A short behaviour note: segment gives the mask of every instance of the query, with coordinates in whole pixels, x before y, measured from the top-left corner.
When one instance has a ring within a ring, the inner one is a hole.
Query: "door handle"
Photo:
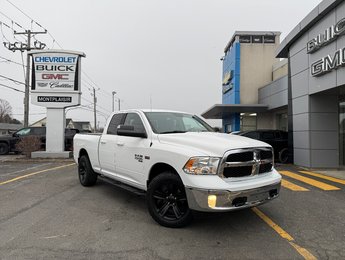
[[[118,142],[117,145],[120,146],[124,146],[124,143],[120,142]]]
[[[101,144],[106,144],[106,142],[105,141],[101,141]]]

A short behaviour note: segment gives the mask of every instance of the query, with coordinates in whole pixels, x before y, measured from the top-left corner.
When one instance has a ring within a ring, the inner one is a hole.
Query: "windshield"
[[[145,114],[151,126],[153,131],[157,134],[179,133],[192,132],[214,132],[213,128],[205,122],[196,116],[191,115],[182,113],[166,112],[146,112]]]

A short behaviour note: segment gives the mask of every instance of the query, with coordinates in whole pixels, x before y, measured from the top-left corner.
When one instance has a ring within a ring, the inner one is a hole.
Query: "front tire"
[[[166,172],[159,175],[153,179],[149,185],[147,192],[147,204],[149,212],[153,219],[158,223],[163,226],[173,228],[177,228],[185,226],[191,222],[192,218],[192,213],[188,206],[188,204],[184,186],[178,175],[174,174],[170,172]]]
[[[86,186],[92,186],[96,183],[97,179],[97,175],[93,170],[91,164],[87,155],[82,155],[79,160],[78,167],[78,174],[81,185]]]

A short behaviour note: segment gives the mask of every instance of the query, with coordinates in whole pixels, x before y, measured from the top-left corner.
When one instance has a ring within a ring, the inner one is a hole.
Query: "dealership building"
[[[224,49],[223,66],[223,80],[220,89],[222,96],[222,104],[215,105],[202,114],[205,118],[222,119],[224,132],[257,129],[276,129],[287,130],[289,134],[289,150],[296,165],[312,168],[339,168],[345,166],[345,140],[344,135],[345,121],[345,0],[324,0],[309,13],[288,35],[280,44],[280,32],[258,31],[236,31]]]

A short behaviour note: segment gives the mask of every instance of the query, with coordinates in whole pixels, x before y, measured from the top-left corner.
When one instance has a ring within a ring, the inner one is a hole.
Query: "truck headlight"
[[[221,158],[215,157],[191,157],[187,162],[183,168],[183,169],[187,174],[200,175],[216,175],[220,159]]]

